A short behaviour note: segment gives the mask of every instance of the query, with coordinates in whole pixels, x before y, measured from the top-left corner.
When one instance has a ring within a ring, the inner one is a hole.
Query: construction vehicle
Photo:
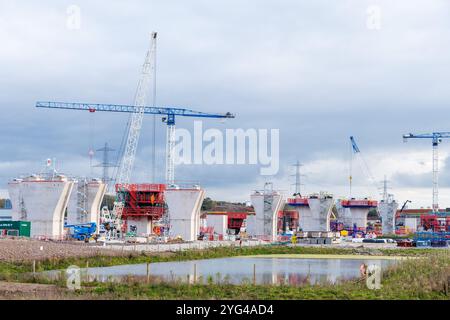
[[[90,223],[79,224],[65,225],[64,228],[69,228],[69,234],[71,238],[76,239],[80,241],[87,241],[92,237],[94,236],[97,229],[97,225],[94,221]]]
[[[402,213],[408,203],[412,203],[411,202],[410,200],[406,200],[401,208],[399,212],[401,213],[401,211]]]

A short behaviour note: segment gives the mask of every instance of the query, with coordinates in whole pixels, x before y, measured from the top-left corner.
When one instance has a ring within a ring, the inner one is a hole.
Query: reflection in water
[[[335,283],[345,280],[359,278],[359,268],[362,263],[369,265],[374,264],[379,266],[383,269],[397,261],[393,260],[335,259],[312,259],[278,258],[249,258],[235,257],[233,258],[226,258],[190,261],[155,263],[150,264],[150,272],[152,279],[158,279],[164,281],[175,281],[203,283],[212,282],[239,284],[244,283],[251,283],[255,280],[256,284],[284,284],[295,286],[306,284]],[[147,264],[137,264],[108,267],[92,268],[88,270],[90,280],[105,281],[119,280],[128,276],[146,276],[147,270]]]

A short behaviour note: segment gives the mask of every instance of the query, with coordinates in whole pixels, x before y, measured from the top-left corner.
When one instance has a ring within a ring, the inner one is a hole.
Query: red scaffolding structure
[[[423,215],[420,217],[421,221],[421,226],[422,226],[424,230],[431,230],[435,232],[449,232],[450,230],[450,216],[446,216],[440,215],[433,214],[429,215]]]
[[[165,184],[130,184],[126,185],[116,184],[116,191],[118,200],[124,204],[122,215],[125,219],[128,217],[134,217],[145,216],[149,217],[153,220],[157,220],[161,218],[165,212],[166,208],[164,193],[166,186]]]
[[[280,210],[278,213],[278,222],[277,220],[278,231],[288,231],[285,229],[288,229],[292,231],[296,231],[299,225],[299,215],[298,211],[294,210]]]
[[[309,206],[309,202],[308,199],[310,198],[302,197],[297,197],[293,198],[288,198],[287,201],[288,205],[293,206]]]

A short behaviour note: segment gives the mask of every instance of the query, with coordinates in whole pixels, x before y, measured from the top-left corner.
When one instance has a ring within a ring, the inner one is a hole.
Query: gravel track
[[[73,257],[87,257],[99,255],[116,256],[123,255],[120,251],[110,250],[105,250],[99,247],[95,247],[91,245],[78,242],[73,243],[32,240],[26,239],[0,239],[0,261],[14,262],[51,259],[57,259]]]

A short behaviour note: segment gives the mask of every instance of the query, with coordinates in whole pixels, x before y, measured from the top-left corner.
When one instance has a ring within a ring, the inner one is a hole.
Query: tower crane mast
[[[403,135],[404,142],[406,142],[410,139],[431,139],[432,143],[432,164],[433,178],[432,201],[432,211],[436,213],[439,209],[438,200],[438,172],[439,174],[438,165],[439,157],[438,150],[438,146],[442,141],[442,139],[446,138],[450,138],[450,132],[432,132],[434,133],[416,134],[411,133]]]

